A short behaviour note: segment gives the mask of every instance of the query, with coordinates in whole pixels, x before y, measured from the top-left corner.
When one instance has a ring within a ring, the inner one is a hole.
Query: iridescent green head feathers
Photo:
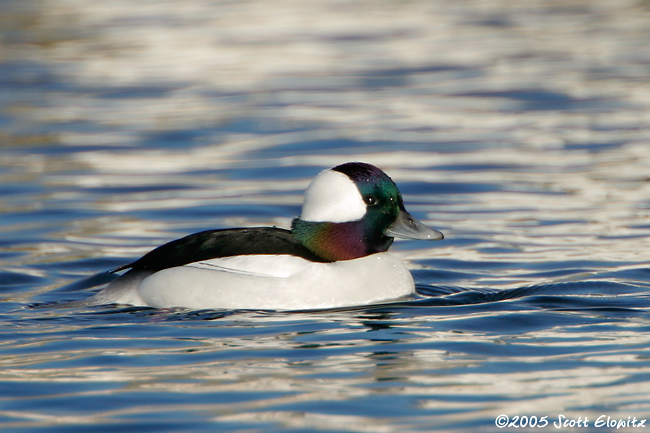
[[[292,226],[293,235],[309,249],[324,260],[332,261],[353,259],[385,251],[391,246],[394,237],[428,240],[439,240],[444,237],[441,233],[422,224],[406,212],[400,192],[394,182],[382,171],[373,165],[357,162],[343,164],[322,172],[312,181],[305,194],[305,200],[300,218],[294,220]]]

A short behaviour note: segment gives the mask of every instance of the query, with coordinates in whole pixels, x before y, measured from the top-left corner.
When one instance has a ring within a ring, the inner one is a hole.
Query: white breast
[[[275,255],[241,256],[215,259],[163,270],[146,277],[133,289],[138,293],[128,293],[128,302],[160,308],[173,307],[184,307],[194,309],[262,309],[285,310],[331,308],[373,304],[399,299],[414,294],[414,285],[411,274],[401,261],[389,253],[379,253],[358,259],[328,263],[315,263],[298,257],[286,255]],[[112,301],[119,304],[119,298]]]

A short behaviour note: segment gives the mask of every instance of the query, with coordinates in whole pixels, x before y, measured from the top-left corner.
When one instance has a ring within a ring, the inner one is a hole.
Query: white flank
[[[133,290],[137,292],[138,304],[161,308],[170,307],[183,307],[195,309],[217,308],[232,309],[264,309],[285,310],[331,308],[373,304],[401,299],[414,293],[414,285],[410,272],[399,259],[388,253],[378,253],[358,259],[328,263],[316,263],[292,256],[255,256],[215,259],[160,271],[146,278]],[[130,296],[127,302],[134,302]],[[119,298],[112,302],[120,302]]]
[[[305,193],[305,199],[300,218],[305,221],[320,222],[333,222],[337,223],[361,220],[366,212],[366,206],[360,193],[354,182],[346,174],[328,169],[320,173],[311,183]]]

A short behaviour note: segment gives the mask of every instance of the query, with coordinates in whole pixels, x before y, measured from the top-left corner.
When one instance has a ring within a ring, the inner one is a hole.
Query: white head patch
[[[322,172],[312,180],[305,193],[305,199],[300,218],[305,221],[320,222],[346,222],[360,220],[366,214],[366,206],[356,185],[348,176],[340,172],[329,169]]]

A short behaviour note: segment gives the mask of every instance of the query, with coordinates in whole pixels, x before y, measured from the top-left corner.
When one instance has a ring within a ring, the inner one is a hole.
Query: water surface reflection
[[[42,3],[0,0],[0,267],[0,422],[3,431],[200,431],[370,431],[375,432],[496,431],[496,415],[626,418],[648,416],[648,327],[650,154],[648,148],[648,9],[638,1],[559,1],[505,4],[496,1],[380,3],[262,3],[255,0],[233,3],[160,1],[153,4],[67,0]],[[83,309],[30,307],[86,297],[94,275],[123,264],[168,240],[209,228],[268,225],[286,226],[299,212],[304,187],[320,169],[357,159],[380,166],[397,182],[415,216],[445,232],[446,240],[436,246],[396,242],[394,248],[412,267],[420,296],[411,302],[360,309],[298,313],[161,310],[114,307]]]

